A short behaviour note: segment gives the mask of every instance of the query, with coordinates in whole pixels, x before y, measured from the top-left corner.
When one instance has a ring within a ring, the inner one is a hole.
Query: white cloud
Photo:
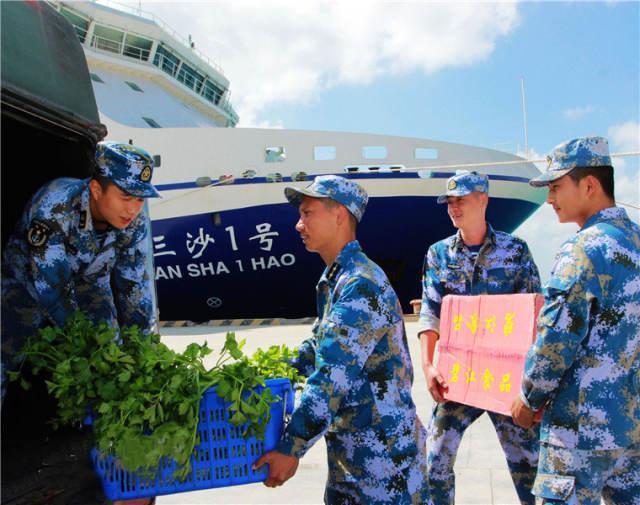
[[[611,144],[622,151],[640,151],[640,123],[631,121],[629,121],[622,124],[609,127],[608,134]]]
[[[523,150],[517,150],[516,155],[529,160],[546,160],[546,155],[539,154],[536,150],[532,148],[528,148],[528,154]],[[546,161],[540,161],[533,163],[541,172],[546,170],[547,166]]]
[[[589,105],[582,107],[577,107],[564,110],[563,113],[564,117],[570,120],[577,120],[581,119],[588,114],[589,114],[595,110],[593,106]]]
[[[191,34],[197,48],[219,62],[231,82],[232,101],[240,116],[242,126],[255,125],[260,112],[268,105],[280,103],[306,103],[325,90],[341,84],[364,85],[384,75],[396,75],[416,71],[430,73],[448,67],[470,65],[483,60],[491,54],[498,39],[511,33],[519,21],[516,3],[346,2],[274,1],[260,3],[253,1],[229,2],[149,2],[143,6],[184,35]]]
[[[555,256],[561,245],[575,234],[578,229],[577,225],[572,223],[563,224],[559,223],[556,215],[552,207],[545,203],[529,218],[516,230],[515,234],[527,242],[540,273],[543,284],[548,280],[555,258]]]

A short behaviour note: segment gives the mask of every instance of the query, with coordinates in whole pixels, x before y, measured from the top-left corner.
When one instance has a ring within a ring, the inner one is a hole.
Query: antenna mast
[[[524,79],[525,78],[521,77],[521,85],[522,107],[523,112],[524,134],[525,156],[526,160],[529,158],[528,143],[527,119],[526,113],[525,94],[524,83]]]

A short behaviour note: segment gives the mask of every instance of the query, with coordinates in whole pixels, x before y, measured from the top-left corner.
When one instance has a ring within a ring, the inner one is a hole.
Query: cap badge
[[[547,169],[548,171],[551,167],[552,163],[553,160],[551,156],[547,156],[546,158],[547,164]]]
[[[34,247],[40,247],[46,243],[48,239],[51,232],[51,228],[45,223],[37,220],[33,220],[28,230],[27,235],[27,239],[30,245]]]
[[[140,180],[145,183],[150,181],[152,173],[151,170],[150,166],[146,165],[141,172],[140,176]]]
[[[448,190],[454,190],[457,186],[457,185],[456,181],[452,179],[448,183]]]

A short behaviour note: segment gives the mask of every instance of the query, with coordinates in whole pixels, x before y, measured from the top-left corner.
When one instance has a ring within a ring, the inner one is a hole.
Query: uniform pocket
[[[489,287],[489,292],[492,294],[510,294],[514,292],[514,286],[518,272],[514,266],[509,266],[507,267],[497,267],[488,269],[486,273],[486,282]]]
[[[466,289],[466,277],[465,273],[462,269],[456,268],[454,269],[450,268],[441,274],[440,282],[446,289],[447,293],[455,294],[464,293]]]
[[[552,502],[568,502],[574,493],[575,481],[575,476],[566,476],[562,475],[538,473],[533,486],[532,492],[536,497],[544,499],[542,503]]]

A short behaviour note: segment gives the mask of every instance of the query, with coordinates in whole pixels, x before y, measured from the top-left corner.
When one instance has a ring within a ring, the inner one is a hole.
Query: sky
[[[278,1],[237,0],[200,2],[136,1],[127,3],[157,16],[186,38],[189,34],[197,49],[221,66],[231,85],[231,101],[240,117],[239,127],[264,127],[361,132],[417,137],[481,146],[541,159],[556,145],[571,138],[593,134],[608,137],[612,154],[640,150],[640,2],[470,2]],[[514,233],[528,241],[543,278],[547,279],[559,246],[577,231],[577,224],[559,224],[551,207],[545,204]],[[617,201],[640,206],[640,159],[636,157],[614,158]],[[524,82],[528,147],[526,154],[521,87]],[[626,206],[631,218],[639,222],[640,211]]]

